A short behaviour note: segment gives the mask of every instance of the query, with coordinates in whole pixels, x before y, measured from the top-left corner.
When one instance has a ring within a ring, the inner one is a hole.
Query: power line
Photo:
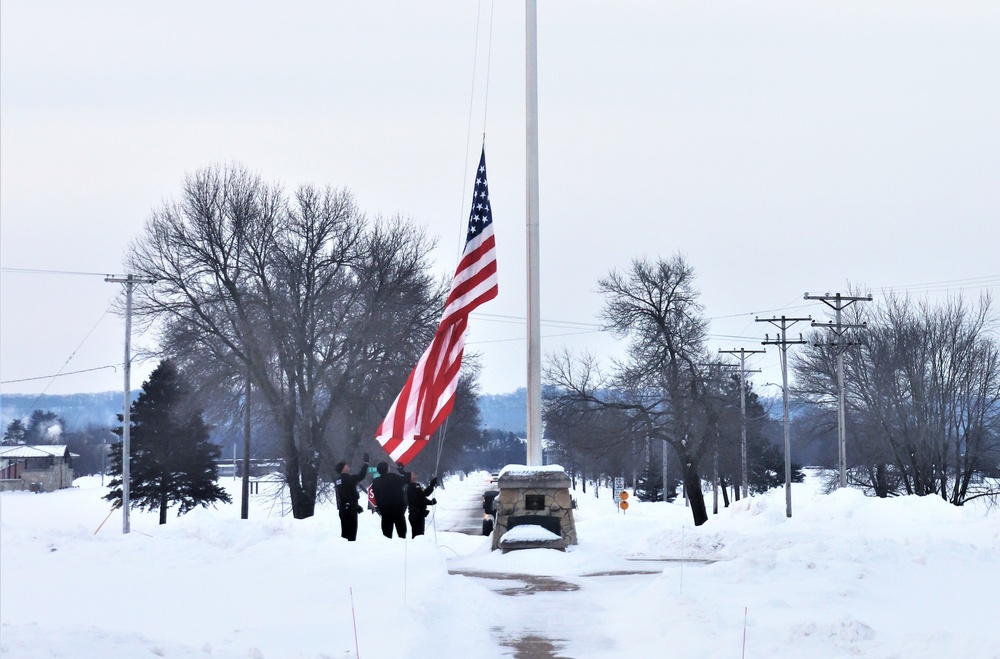
[[[4,272],[26,274],[68,275],[73,275],[96,276],[106,277],[111,276],[107,273],[103,273],[82,271],[72,271],[44,269],[18,268],[2,267],[0,271]]]
[[[914,284],[895,286],[889,286],[881,287],[880,290],[886,291],[897,291],[933,289],[934,290],[945,290],[955,287],[951,285],[975,287],[984,287],[988,285],[1000,284],[1000,275],[986,275],[977,277],[939,281],[920,284]]]
[[[62,374],[63,370],[73,358],[77,352],[89,338],[94,331],[104,318],[111,310],[117,297],[117,296],[111,302],[97,321],[85,336],[78,346],[72,352],[59,370],[56,375],[50,376],[50,381],[45,386],[32,403],[25,415],[26,416],[30,415],[35,409],[38,402],[47,391],[56,377]],[[36,378],[40,380],[45,378]]]
[[[3,381],[0,384],[10,384],[33,381],[66,376],[102,370],[110,368],[117,371],[116,365],[105,365],[81,370],[66,372],[61,372],[51,375],[41,376]]]

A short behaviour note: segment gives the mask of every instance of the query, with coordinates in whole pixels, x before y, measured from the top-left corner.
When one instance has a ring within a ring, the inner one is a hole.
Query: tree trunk
[[[311,437],[317,430],[312,426],[304,428],[300,434],[302,446],[301,451],[296,441],[294,422],[287,422],[282,427],[285,468],[285,479],[288,486],[293,518],[298,519],[305,519],[314,515],[318,480],[318,470],[315,461],[316,451],[312,446]]]
[[[696,465],[685,461],[683,469],[684,490],[691,509],[694,523],[697,527],[708,521],[708,515],[705,501],[701,487],[701,479]]]
[[[166,522],[168,504],[168,500],[167,491],[160,492],[159,513],[159,524],[163,526]]]
[[[713,514],[718,514],[719,509],[718,502],[718,497],[720,482],[718,463],[718,452],[716,448],[713,457],[713,467],[712,472],[713,476],[712,480],[713,488],[713,494],[712,498],[713,508]]]
[[[875,465],[875,480],[874,487],[877,498],[887,498],[889,494],[889,489],[887,477],[887,468],[885,463],[879,463]]]

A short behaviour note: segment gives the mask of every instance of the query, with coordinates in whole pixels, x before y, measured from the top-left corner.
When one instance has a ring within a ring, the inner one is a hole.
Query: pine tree
[[[639,501],[644,501],[655,502],[663,500],[663,484],[662,473],[653,466],[652,462],[647,462],[642,474],[637,480],[635,491],[635,495]]]
[[[763,437],[755,436],[748,439],[748,490],[754,494],[760,494],[772,489],[785,486],[784,458],[783,451],[777,446],[770,443]],[[798,483],[804,481],[804,472],[799,464],[792,462],[791,467],[791,481]]]
[[[130,503],[133,508],[159,510],[159,524],[166,524],[166,511],[171,504],[179,504],[178,515],[184,514],[199,505],[204,506],[220,501],[230,503],[230,497],[217,483],[217,462],[222,450],[209,441],[209,428],[203,419],[200,410],[194,410],[187,386],[171,360],[163,360],[154,370],[130,411]],[[112,446],[111,492],[104,498],[120,505],[122,500],[122,443]],[[115,431],[120,436],[123,430],[120,425]]]
[[[25,425],[20,419],[13,419],[7,426],[4,433],[2,441],[3,445],[13,445],[24,444],[27,432]]]

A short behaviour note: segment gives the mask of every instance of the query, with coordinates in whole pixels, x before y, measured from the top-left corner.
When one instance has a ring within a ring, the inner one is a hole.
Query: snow
[[[503,535],[503,540],[509,542],[534,542],[557,541],[562,537],[539,525],[529,524],[523,524],[515,527],[509,530]]]
[[[515,465],[511,464],[504,467],[499,474],[501,477],[505,475],[510,475],[518,477],[530,477],[539,474],[555,473],[558,474],[566,474],[565,469],[559,465],[554,465],[534,466],[530,467],[523,465]]]
[[[110,513],[99,478],[78,479],[75,488],[47,494],[0,493],[0,653],[5,659],[138,657],[276,659],[353,657],[387,659],[418,656],[495,658],[516,656],[516,641],[535,636],[552,643],[555,656],[602,659],[627,656],[730,657],[1000,657],[1000,512],[981,506],[952,507],[936,497],[866,498],[852,489],[822,495],[815,474],[793,487],[793,518],[786,518],[783,489],[737,502],[696,528],[685,505],[635,502],[622,513],[608,490],[576,492],[579,544],[565,550],[491,551],[488,538],[444,531],[470,510],[490,479],[486,473],[446,479],[425,536],[410,540],[382,538],[376,517],[363,513],[357,543],[341,540],[335,508],[323,503],[313,518],[296,521],[264,483],[251,499],[250,520],[239,520],[239,482],[226,479],[234,504],[194,511],[158,526],[156,513],[132,511],[130,535],[121,534],[121,511]]]

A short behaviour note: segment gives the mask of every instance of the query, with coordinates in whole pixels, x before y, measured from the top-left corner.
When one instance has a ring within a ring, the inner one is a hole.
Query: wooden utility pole
[[[727,354],[739,355],[740,361],[741,412],[741,492],[744,499],[748,497],[748,472],[747,439],[746,396],[746,374],[750,372],[760,372],[760,368],[750,371],[746,370],[746,355],[751,354],[758,354],[765,353],[765,350],[749,350],[741,348],[737,350],[720,350],[720,353]]]
[[[844,334],[847,329],[864,328],[867,324],[846,324],[842,323],[841,311],[855,302],[872,301],[872,296],[843,296],[839,293],[832,295],[811,295],[807,292],[803,298],[809,300],[820,300],[836,311],[836,321],[832,323],[811,322],[813,327],[826,327],[832,329],[837,338],[833,342],[823,344],[834,348],[837,358],[838,400],[838,438],[839,488],[847,487],[846,470],[845,391],[843,373],[843,351],[853,343],[845,340]]]
[[[148,278],[141,278],[130,275],[123,277],[107,276],[104,281],[111,283],[124,283],[126,292],[126,315],[124,357],[124,391],[123,414],[122,449],[122,499],[123,521],[123,534],[130,534],[130,407],[131,403],[130,388],[131,352],[131,322],[133,289],[135,284],[142,283],[154,284],[157,280]]]
[[[755,322],[769,322],[780,329],[780,338],[776,337],[773,341],[767,334],[761,345],[777,345],[780,349],[780,358],[782,377],[783,403],[783,422],[786,504],[786,515],[789,519],[792,515],[791,500],[791,472],[788,383],[787,372],[787,346],[793,344],[806,344],[805,340],[799,334],[799,339],[788,340],[786,334],[787,328],[798,322],[811,321],[811,317],[799,318],[789,318],[782,316],[778,318],[771,317],[767,319],[755,318]]]

